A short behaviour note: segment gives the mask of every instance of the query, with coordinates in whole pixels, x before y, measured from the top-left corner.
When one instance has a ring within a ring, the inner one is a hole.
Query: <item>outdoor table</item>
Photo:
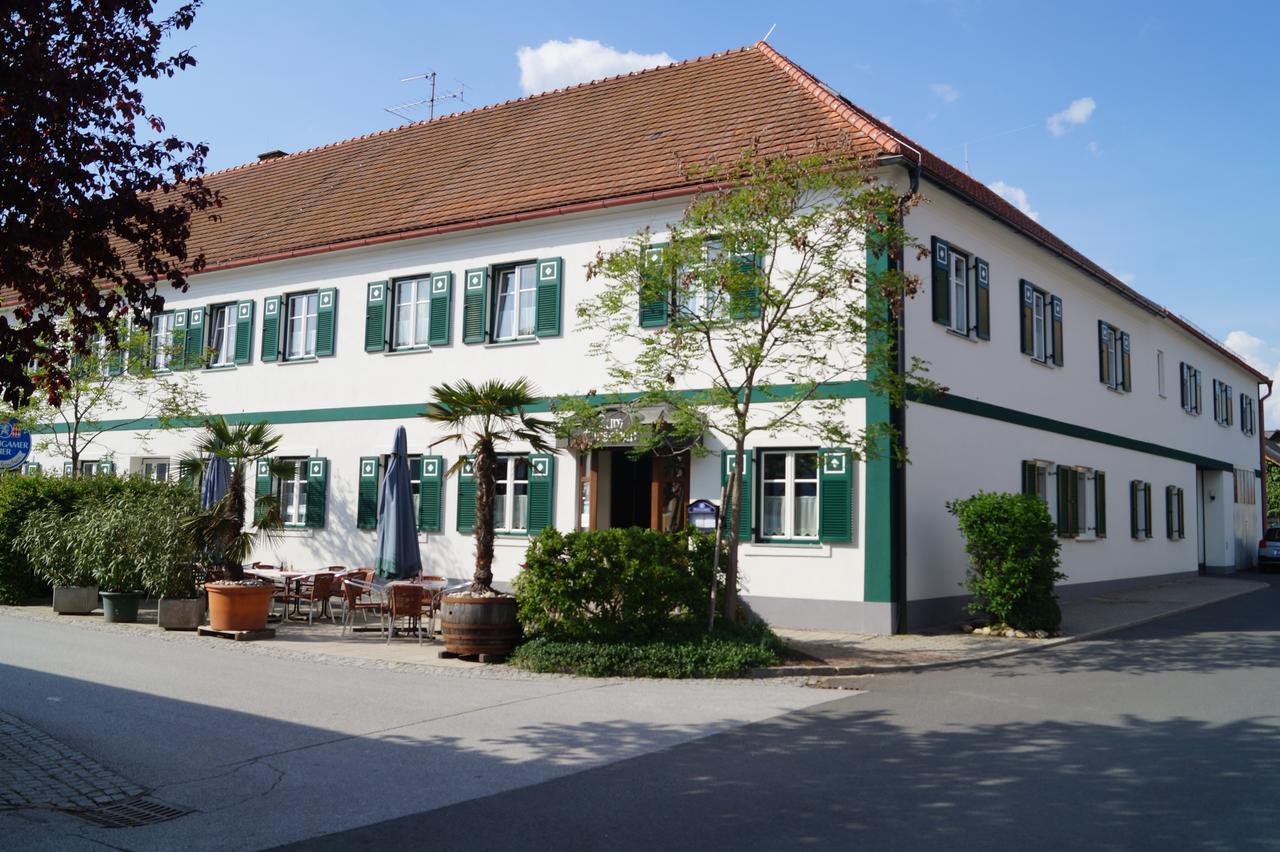
[[[324,573],[324,569],[307,570],[306,571],[256,568],[245,568],[243,573],[263,579],[267,579],[284,587],[285,595],[285,603],[284,612],[280,617],[281,623],[288,617],[289,605],[289,599],[294,588],[299,587],[302,581],[319,573]],[[294,605],[296,611],[298,607],[298,603],[295,599]]]

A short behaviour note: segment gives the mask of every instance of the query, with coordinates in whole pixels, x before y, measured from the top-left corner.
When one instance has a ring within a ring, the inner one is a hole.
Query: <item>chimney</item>
[[[258,154],[258,161],[261,162],[272,160],[286,156],[286,152],[279,150],[272,150]]]

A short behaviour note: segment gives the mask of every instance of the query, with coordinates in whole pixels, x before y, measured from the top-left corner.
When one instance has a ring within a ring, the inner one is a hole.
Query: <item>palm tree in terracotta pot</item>
[[[272,539],[284,526],[280,505],[274,492],[255,497],[252,520],[248,516],[249,502],[246,496],[246,471],[263,467],[277,478],[285,473],[284,466],[272,458],[282,438],[266,423],[229,423],[221,417],[207,419],[192,454],[182,460],[200,483],[211,457],[227,461],[230,469],[228,490],[215,504],[201,509],[191,522],[191,531],[199,551],[211,573],[226,577],[207,583],[211,626],[218,630],[256,630],[265,627],[270,607],[272,584],[244,577],[243,564],[250,556],[258,536]]]
[[[422,416],[449,431],[432,445],[450,442],[460,444],[466,452],[448,471],[452,475],[469,466],[475,481],[475,562],[470,591],[445,597],[441,615],[447,652],[497,658],[508,654],[520,637],[514,596],[498,593],[492,588],[495,526],[494,513],[499,446],[514,443],[523,444],[535,452],[555,452],[549,438],[554,427],[551,421],[530,416],[527,410],[537,399],[537,392],[526,377],[511,381],[489,380],[477,385],[465,379],[432,387],[432,401]]]

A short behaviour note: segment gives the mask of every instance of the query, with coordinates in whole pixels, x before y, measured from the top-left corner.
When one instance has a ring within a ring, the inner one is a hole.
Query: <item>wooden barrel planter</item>
[[[445,595],[441,607],[441,628],[446,654],[450,656],[477,657],[483,662],[495,662],[506,658],[519,643],[521,632],[517,616],[517,603],[514,597],[507,596],[487,598],[456,595]]]

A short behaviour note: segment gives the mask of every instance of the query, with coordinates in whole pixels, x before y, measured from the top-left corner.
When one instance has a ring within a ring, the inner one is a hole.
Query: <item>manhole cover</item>
[[[74,810],[70,812],[85,820],[106,828],[125,828],[140,827],[168,821],[189,814],[189,810],[169,805],[143,797],[117,802],[90,810]]]

